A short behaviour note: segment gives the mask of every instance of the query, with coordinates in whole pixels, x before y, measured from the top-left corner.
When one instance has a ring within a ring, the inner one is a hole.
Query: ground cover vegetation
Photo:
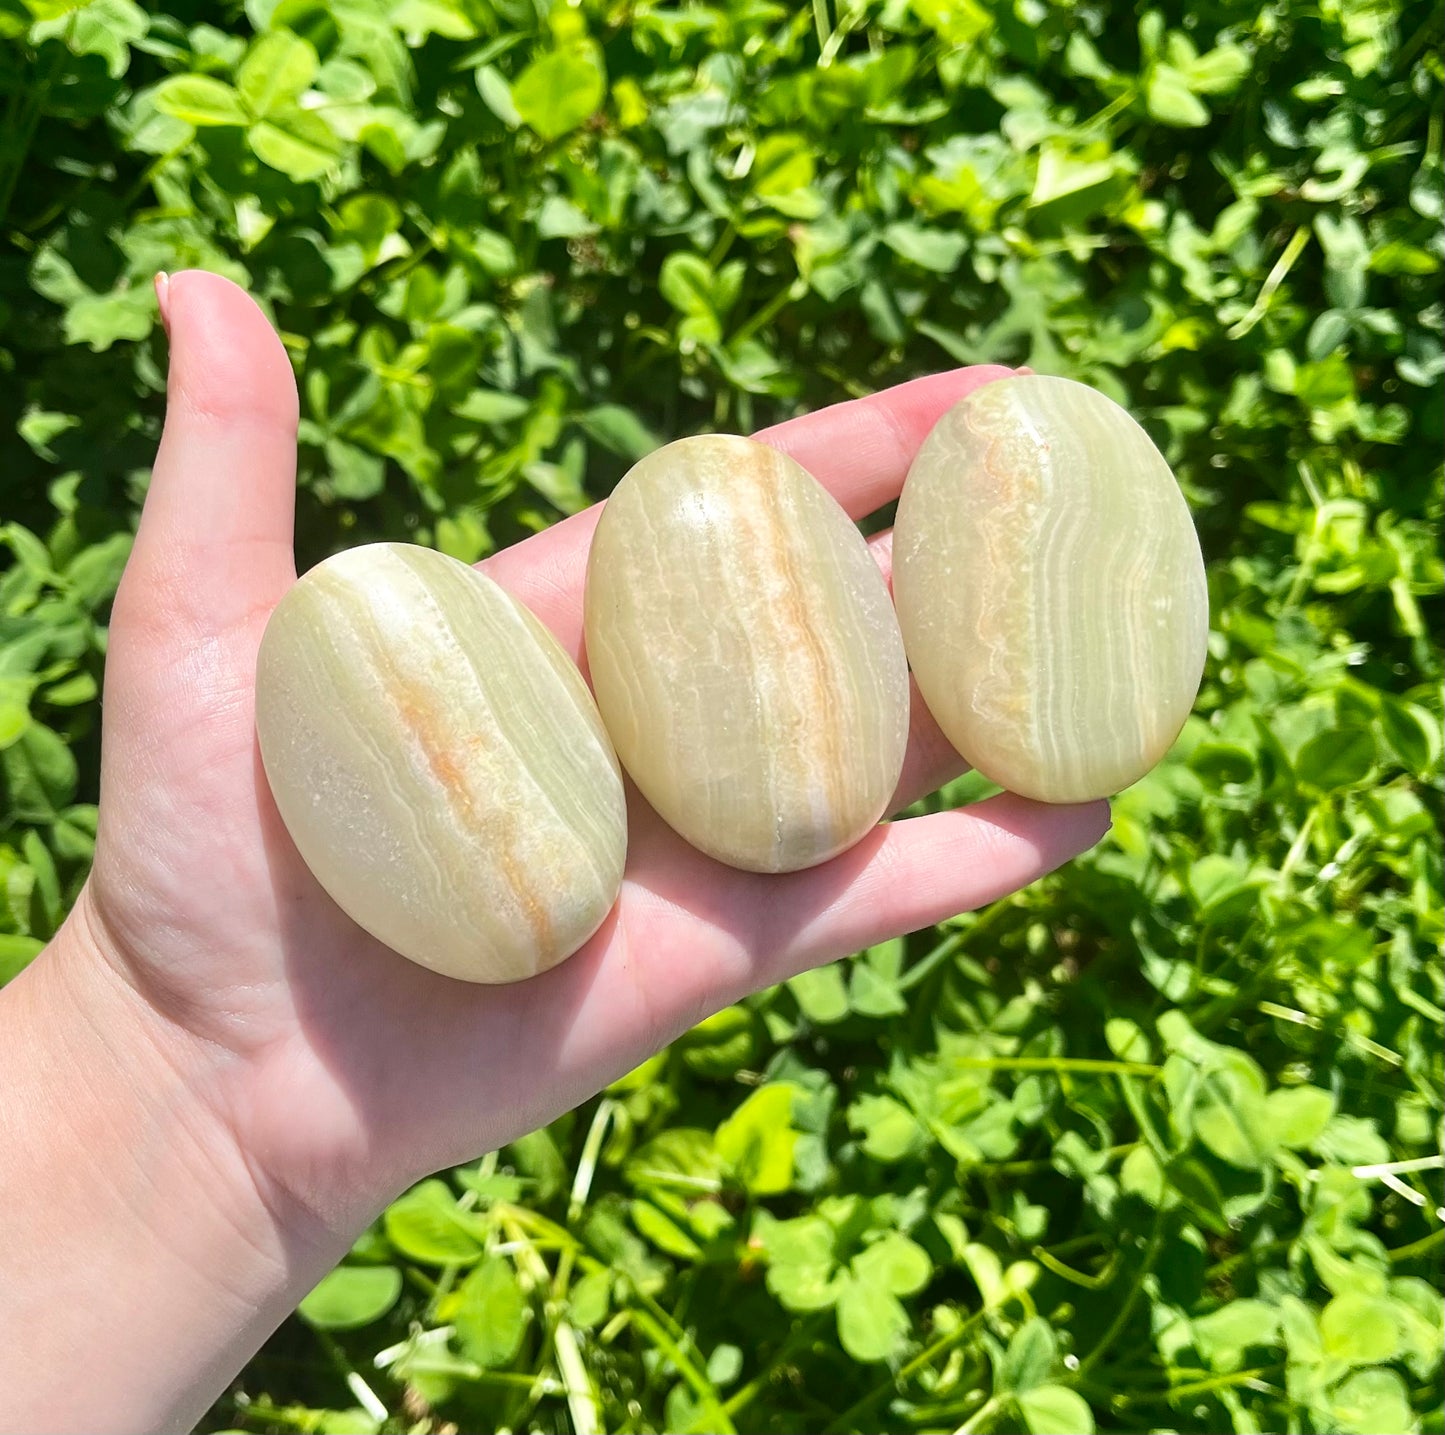
[[[1095,852],[1014,899],[805,976],[720,1014],[573,1116],[402,1196],[244,1372],[209,1426],[250,1430],[829,1431],[1441,1431],[1441,615],[1442,11],[1396,0],[813,0],[579,0],[264,0],[218,5],[0,0],[0,974],[17,971],[55,929],[84,876],[95,829],[98,694],[108,610],[158,434],[165,364],[150,275],[193,264],[221,270],[262,296],[294,357],[302,389],[300,559],[373,538],[411,538],[471,561],[603,496],[630,461],[663,439],[705,429],[740,430],[961,362],[1006,361],[1086,380],[1129,405],[1168,453],[1193,504],[1209,564],[1214,636],[1196,712],[1167,764],[1116,802],[1114,832]]]

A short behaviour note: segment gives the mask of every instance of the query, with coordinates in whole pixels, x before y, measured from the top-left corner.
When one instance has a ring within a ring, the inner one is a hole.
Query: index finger
[[[1007,366],[979,365],[917,379],[860,399],[844,402],[757,432],[753,437],[788,454],[819,480],[855,520],[898,498],[910,464],[927,433],[947,409],[983,384],[1014,374]],[[484,561],[481,569],[524,603],[551,629],[574,659],[582,647],[582,595],[590,539],[603,507],[600,503]]]
[[[841,403],[760,431],[753,437],[784,452],[814,476],[856,521],[898,497],[910,466],[925,437],[945,411],[985,383],[1013,376],[1014,370],[1000,365],[979,365],[919,378],[863,398]]]

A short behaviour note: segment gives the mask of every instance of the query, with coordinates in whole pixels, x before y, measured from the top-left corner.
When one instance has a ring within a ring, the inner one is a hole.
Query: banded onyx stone
[[[1120,406],[1087,386],[1057,377],[1021,376],[989,383],[950,409],[927,437],[910,469],[896,514],[893,591],[908,654],[921,694],[948,739],[978,771],[1009,790],[1048,802],[1077,802],[1113,794],[1149,772],[1176,738],[1193,704],[1205,661],[1209,616],[1204,567],[1189,508],[1167,463],[1140,426]]]
[[[626,814],[621,772],[590,694],[577,668],[539,621],[488,577],[435,551],[401,544],[375,544],[341,553],[308,572],[282,599],[264,632],[257,673],[257,727],[264,767],[282,818],[305,863],[337,904],[363,928],[413,962],[464,981],[500,984],[526,978],[563,960],[596,931],[619,895],[626,849]]]
[[[822,862],[856,843],[884,815],[899,779],[908,735],[909,688],[902,642],[885,583],[860,532],[830,495],[796,461],[744,437],[700,436],[671,443],[640,461],[616,487],[597,526],[587,570],[585,613],[587,656],[600,710],[623,765],[656,811],[693,846],[730,866],[767,873],[795,870]]]

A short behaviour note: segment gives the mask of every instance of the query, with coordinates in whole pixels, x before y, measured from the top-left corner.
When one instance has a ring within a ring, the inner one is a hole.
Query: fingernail
[[[1031,367],[1025,366],[1020,366],[1015,371],[1016,376],[1032,376],[1036,373]]]
[[[170,333],[169,300],[169,289],[170,275],[164,271],[158,271],[154,278],[154,284],[161,322],[168,337]]]

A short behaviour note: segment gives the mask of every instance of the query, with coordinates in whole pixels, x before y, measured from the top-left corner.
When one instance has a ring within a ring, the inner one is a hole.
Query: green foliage
[[[792,982],[715,1017],[576,1116],[404,1196],[259,1356],[214,1419],[265,1430],[469,1429],[1439,1432],[1442,1076],[1440,602],[1442,87],[1439,8],[1382,0],[1119,7],[1100,0],[720,0],[715,4],[261,0],[209,10],[11,0],[0,5],[0,336],[4,571],[0,575],[0,978],[38,951],[83,880],[95,826],[97,692],[106,618],[159,427],[164,355],[148,283],[155,270],[202,264],[246,282],[273,313],[301,376],[301,558],[374,537],[411,537],[471,561],[592,501],[661,436],[756,425],[961,361],[1019,362],[1085,379],[1127,403],[1159,438],[1193,503],[1209,562],[1215,628],[1197,712],[1165,766],[1117,800],[1113,835],[1092,854],[1017,898]]]

